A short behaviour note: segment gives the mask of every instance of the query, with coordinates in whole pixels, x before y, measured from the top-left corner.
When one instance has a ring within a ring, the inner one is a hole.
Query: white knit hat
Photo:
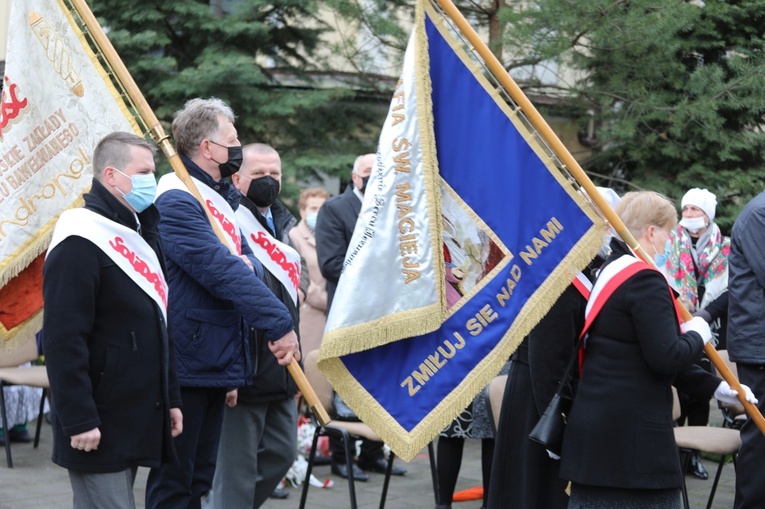
[[[681,204],[681,208],[683,208],[687,205],[693,205],[701,209],[708,217],[710,223],[714,221],[717,203],[716,196],[706,189],[693,188],[686,193],[682,199]]]

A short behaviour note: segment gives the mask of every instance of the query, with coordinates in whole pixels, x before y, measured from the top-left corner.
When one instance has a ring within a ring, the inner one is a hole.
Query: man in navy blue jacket
[[[226,238],[226,246],[216,236],[203,208],[174,173],[166,175],[160,180],[156,204],[161,213],[159,228],[165,252],[170,293],[168,320],[175,344],[178,376],[184,408],[184,433],[175,440],[180,466],[164,465],[150,472],[146,492],[146,508],[199,508],[202,498],[210,489],[214,472],[226,393],[230,389],[246,385],[251,379],[248,333],[250,327],[263,331],[271,351],[281,365],[288,365],[293,357],[299,360],[299,348],[294,325],[288,311],[261,280],[263,269],[242,237],[234,213],[239,203],[239,193],[225,178],[238,171],[242,158],[241,147],[234,124],[235,118],[232,109],[219,99],[191,99],[181,111],[176,112],[172,128],[177,150],[215,222]]]

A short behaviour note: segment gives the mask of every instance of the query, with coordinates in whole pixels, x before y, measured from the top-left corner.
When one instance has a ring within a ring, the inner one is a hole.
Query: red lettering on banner
[[[6,75],[5,80],[6,85],[3,89],[2,94],[0,97],[0,137],[2,137],[2,131],[8,124],[12,120],[16,118],[21,110],[26,107],[28,103],[28,99],[26,98],[19,100],[17,96],[17,85],[11,82],[9,78]]]
[[[218,221],[225,232],[233,241],[237,251],[237,254],[241,255],[241,239],[237,229],[233,223],[221,212],[215,207],[212,201],[208,199],[206,203],[213,217]]]
[[[162,277],[151,270],[147,263],[127,247],[121,237],[118,236],[109,242],[110,246],[130,262],[135,271],[153,285],[164,305],[167,309],[167,292],[166,285]]]
[[[300,277],[300,266],[299,262],[294,262],[290,263],[281,249],[274,243],[269,240],[269,236],[265,233],[260,231],[256,238],[255,234],[251,234],[252,240],[266,251],[270,258],[286,272],[295,289],[299,289]]]

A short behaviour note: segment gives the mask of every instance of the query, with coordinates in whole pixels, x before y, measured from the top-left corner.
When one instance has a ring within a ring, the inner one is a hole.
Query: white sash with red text
[[[89,240],[99,248],[134,282],[151,298],[159,305],[166,322],[168,287],[158,257],[154,251],[136,231],[108,219],[88,209],[78,208],[63,212],[57,222],[47,253],[51,252],[57,245],[70,236],[78,236]]]
[[[300,254],[290,246],[275,239],[257,219],[247,207],[241,205],[236,212],[237,219],[247,242],[256,257],[267,270],[278,279],[287,290],[296,306],[297,304],[300,279]]]
[[[239,228],[234,211],[229,204],[222,196],[202,182],[192,176],[191,178],[204,201],[211,214],[216,220],[223,231],[228,245],[237,255],[241,255],[241,240]],[[175,173],[169,173],[159,179],[157,191],[157,197],[169,190],[180,190],[191,193],[185,184],[179,179]]]

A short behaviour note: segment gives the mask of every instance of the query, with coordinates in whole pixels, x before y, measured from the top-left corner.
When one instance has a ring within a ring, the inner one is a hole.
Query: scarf
[[[728,288],[728,259],[730,251],[730,239],[723,236],[718,226],[713,222],[697,240],[695,248],[688,231],[681,226],[672,232],[669,238],[671,251],[664,269],[669,281],[673,287],[680,295],[681,300],[691,312],[702,309]],[[699,303],[698,290],[700,286],[706,287],[703,300]]]

